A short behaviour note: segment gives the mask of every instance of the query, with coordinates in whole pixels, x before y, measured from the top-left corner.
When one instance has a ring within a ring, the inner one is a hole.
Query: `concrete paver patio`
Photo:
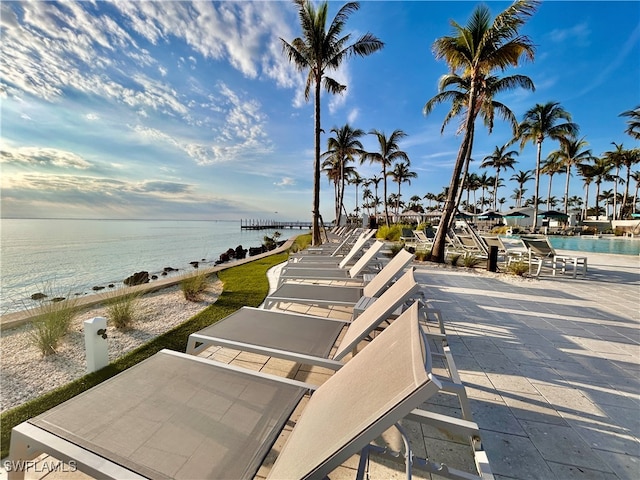
[[[427,264],[418,266],[416,276],[430,302],[442,311],[453,355],[471,400],[474,421],[478,423],[495,478],[536,479],[639,479],[640,472],[640,257],[589,254],[589,273],[585,279],[545,274],[538,279],[518,279],[462,269],[443,268]]]

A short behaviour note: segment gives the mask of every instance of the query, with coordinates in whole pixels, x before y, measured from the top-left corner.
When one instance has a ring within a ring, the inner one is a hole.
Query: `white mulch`
[[[39,350],[31,344],[28,337],[29,325],[1,331],[0,340],[0,365],[1,369],[0,382],[0,412],[10,409],[78,378],[86,374],[86,362],[84,344],[83,322],[94,317],[108,317],[105,307],[97,306],[84,311],[75,318],[70,332],[65,338],[55,355],[43,357]],[[112,326],[108,327],[109,360],[112,361],[161,334],[182,323],[215,302],[222,290],[222,282],[217,280],[212,283],[200,302],[190,302],[185,300],[179,285],[167,288],[157,292],[146,294],[138,300],[137,310],[140,316],[128,331],[119,331]]]

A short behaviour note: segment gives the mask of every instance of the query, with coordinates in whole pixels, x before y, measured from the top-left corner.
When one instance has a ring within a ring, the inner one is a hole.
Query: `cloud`
[[[555,43],[561,43],[563,44],[569,41],[581,46],[588,46],[590,43],[590,37],[591,31],[589,27],[586,23],[579,23],[567,29],[553,29],[548,35],[550,40]]]
[[[283,177],[280,181],[276,182],[273,184],[279,187],[290,186],[296,185],[296,183],[294,179],[290,177]]]
[[[256,208],[231,199],[217,197],[208,193],[204,194],[197,192],[193,184],[152,180],[140,182],[133,182],[104,177],[34,174],[2,176],[2,197],[3,217],[24,217],[61,215],[65,217],[87,217],[98,216],[102,218],[168,218],[174,216],[178,218],[238,218],[239,214],[255,213]]]
[[[71,152],[50,148],[27,147],[13,148],[3,145],[0,149],[0,162],[10,164],[24,165],[25,166],[54,167],[64,169],[77,169],[84,170],[90,168],[92,165],[80,156]]]

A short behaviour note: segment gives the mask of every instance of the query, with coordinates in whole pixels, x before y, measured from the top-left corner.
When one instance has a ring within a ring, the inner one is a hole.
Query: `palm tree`
[[[537,199],[539,195],[539,186],[542,143],[546,137],[556,140],[576,135],[579,129],[577,124],[571,122],[571,115],[556,102],[549,102],[545,104],[538,104],[526,112],[523,120],[519,126],[517,138],[521,141],[520,145],[521,149],[529,142],[535,142],[537,145],[537,150],[535,176],[535,188],[534,197]],[[533,223],[532,227],[535,232],[537,226],[538,200],[534,201]],[[564,120],[564,123],[557,123]]]
[[[358,138],[364,135],[364,131],[360,129],[353,129],[348,123],[339,128],[334,127],[330,130],[335,134],[335,137],[329,137],[327,143],[327,151],[320,156],[326,159],[322,167],[328,162],[336,165],[338,169],[337,176],[335,180],[336,192],[335,216],[336,224],[340,224],[342,214],[344,197],[345,183],[348,176],[352,176],[355,170],[346,164],[354,161],[356,156],[361,156],[363,153],[363,147]]]
[[[424,212],[424,209],[421,203],[422,198],[418,195],[413,195],[410,199],[409,209],[420,213]]]
[[[437,199],[437,195],[433,193],[430,192],[424,195],[424,199],[428,200],[429,203],[428,208],[430,210],[432,209],[432,205],[431,202],[436,200]]]
[[[572,137],[568,137],[560,139],[560,149],[555,151],[550,154],[560,159],[566,167],[566,171],[565,190],[563,199],[564,203],[564,213],[568,215],[568,210],[569,204],[568,200],[569,190],[569,184],[571,173],[571,167],[575,165],[592,160],[593,156],[590,150],[582,150],[589,144],[583,138],[579,139]]]
[[[620,169],[625,163],[626,150],[624,148],[623,144],[616,144],[615,142],[611,142],[615,149],[611,151],[607,151],[603,153],[603,157],[607,159],[615,170],[615,174],[613,175],[614,187],[614,192],[611,198],[613,199],[613,218],[614,220],[618,218],[617,200],[618,194],[618,183],[622,180],[620,177]],[[608,206],[607,208],[607,217],[608,215]]]
[[[396,216],[398,219],[399,211],[399,203],[401,195],[401,183],[407,183],[411,186],[411,178],[417,178],[417,173],[409,170],[410,162],[399,162],[394,165],[393,171],[388,172],[388,176],[390,176],[394,182],[398,183],[398,190],[396,208]]]
[[[596,214],[596,220],[599,220],[599,214],[600,210],[599,207],[600,191],[601,185],[603,181],[611,181],[613,178],[611,172],[614,167],[608,159],[603,157],[604,158],[595,158],[594,163],[591,165],[592,169],[590,173],[596,185],[596,202],[595,206]]]
[[[391,166],[396,160],[404,160],[410,163],[409,158],[405,151],[400,150],[398,144],[399,140],[406,136],[405,132],[398,129],[393,131],[388,138],[383,132],[374,129],[370,133],[378,139],[379,152],[367,152],[361,157],[361,162],[368,160],[372,163],[377,163],[381,164],[384,195],[383,196],[384,200],[385,220],[386,225],[389,226],[387,183],[386,179],[387,175],[387,168]]]
[[[358,204],[358,186],[362,184],[363,184],[364,180],[355,169],[352,174],[351,178],[348,179],[348,183],[352,185],[355,185],[355,207],[354,211],[356,215],[358,215],[360,210]]]
[[[376,222],[377,220],[378,213],[377,211],[377,207],[380,203],[378,196],[378,188],[379,184],[383,179],[382,175],[379,177],[375,175],[368,181],[373,184],[374,184],[375,192],[375,198],[379,200],[375,203],[375,207],[374,214],[376,218]],[[362,158],[361,161],[362,163]]]
[[[371,201],[374,197],[372,191],[366,186],[363,190],[362,194],[363,196],[363,208],[367,208],[367,216],[370,216]],[[365,185],[369,182],[364,182]]]
[[[584,203],[582,198],[576,195],[574,195],[568,199],[568,203],[569,207],[573,207],[574,206],[579,208],[583,203]]]
[[[303,36],[294,38],[290,43],[280,37],[284,53],[300,72],[308,70],[304,94],[308,102],[312,84],[314,88],[314,117],[315,143],[312,232],[312,245],[317,245],[321,243],[319,224],[320,208],[320,134],[321,130],[320,111],[321,86],[330,93],[335,94],[343,92],[346,87],[327,75],[327,71],[336,71],[345,59],[353,55],[367,56],[381,49],[385,44],[370,33],[366,33],[353,43],[349,44],[351,34],[342,35],[346,21],[351,14],[359,9],[359,2],[349,2],[340,9],[327,29],[328,11],[328,2],[323,2],[316,8],[311,0],[293,0],[298,9],[299,18]]]
[[[524,189],[524,185],[529,181],[534,178],[533,171],[527,170],[525,171],[519,171],[515,174],[510,177],[510,180],[514,181],[519,184],[519,189],[518,189],[521,193],[520,197],[516,199],[516,203],[517,207],[522,207],[522,200],[524,193],[527,189]]]
[[[636,207],[638,200],[638,194],[640,187],[640,171],[636,171],[632,173],[631,172],[630,178],[634,180],[636,183],[634,195],[632,208],[632,212],[635,213],[636,211]]]
[[[496,146],[494,152],[483,159],[483,163],[479,166],[482,168],[495,168],[496,172],[494,190],[494,200],[493,209],[496,210],[497,202],[497,191],[500,181],[500,170],[509,168],[514,169],[514,164],[518,162],[512,157],[519,154],[516,150],[504,151],[508,148],[508,144],[501,147]]]
[[[626,205],[628,201],[629,195],[629,188],[632,177],[632,173],[631,171],[632,167],[640,162],[640,148],[635,148],[630,150],[626,150],[624,155],[623,162],[626,168],[626,172],[625,191],[623,196],[622,203],[621,211],[626,211]],[[632,212],[635,212],[635,202],[632,209]]]
[[[488,203],[485,197],[485,192],[489,189],[494,185],[494,177],[488,176],[486,172],[483,172],[482,175],[478,176],[478,181],[482,192],[481,199],[481,211],[484,206]]]
[[[592,164],[587,163],[583,163],[576,166],[579,174],[583,179],[585,190],[584,206],[583,215],[583,219],[586,219],[588,215],[589,191],[590,184],[594,181],[594,168]],[[593,159],[595,162],[596,158]]]
[[[640,137],[640,104],[633,109],[624,112],[619,115],[629,117],[627,121],[628,128],[624,131],[633,138],[639,141]]]
[[[487,5],[480,5],[476,7],[467,25],[463,27],[452,21],[453,35],[439,38],[434,42],[433,49],[437,59],[445,59],[453,74],[458,75],[460,80],[455,80],[462,90],[454,95],[453,107],[451,115],[456,116],[464,112],[465,118],[461,130],[463,136],[452,174],[444,210],[431,253],[431,261],[444,262],[447,231],[451,223],[460,193],[459,189],[462,181],[461,175],[466,161],[470,158],[473,145],[474,123],[480,112],[488,112],[482,116],[486,119],[493,119],[492,112],[497,108],[492,99],[497,92],[521,86],[533,87],[532,82],[525,75],[499,80],[491,74],[497,70],[505,71],[509,66],[518,66],[522,57],[534,58],[534,46],[528,37],[518,34],[518,30],[535,11],[538,1],[534,0],[517,0],[491,22],[491,15]],[[425,105],[424,113],[428,114],[434,103],[442,102],[435,97]],[[503,115],[508,111],[498,109],[499,113]],[[501,89],[497,88],[495,84],[501,84]]]
[[[556,155],[552,152],[541,166],[541,173],[549,175],[549,180],[547,198],[547,210],[551,210],[550,201],[551,197],[552,181],[553,175],[563,170],[564,166],[561,159]]]
[[[605,200],[605,208],[606,216],[608,219],[609,215],[609,207],[615,196],[614,190],[610,189],[608,190],[603,190],[598,197],[600,201],[601,200]]]

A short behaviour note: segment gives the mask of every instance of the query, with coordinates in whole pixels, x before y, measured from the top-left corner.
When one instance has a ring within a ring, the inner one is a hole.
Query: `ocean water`
[[[94,293],[93,287],[114,284],[116,288],[124,286],[122,281],[134,272],[143,271],[159,275],[165,267],[178,268],[177,274],[195,270],[189,262],[197,261],[203,266],[211,266],[228,249],[242,245],[244,249],[261,246],[264,235],[273,236],[274,230],[241,230],[239,221],[167,221],[145,220],[81,220],[59,219],[0,219],[0,315],[37,306],[37,302],[31,301],[31,294],[41,292],[51,296],[70,297]],[[281,230],[280,240],[299,234],[297,230]]]

